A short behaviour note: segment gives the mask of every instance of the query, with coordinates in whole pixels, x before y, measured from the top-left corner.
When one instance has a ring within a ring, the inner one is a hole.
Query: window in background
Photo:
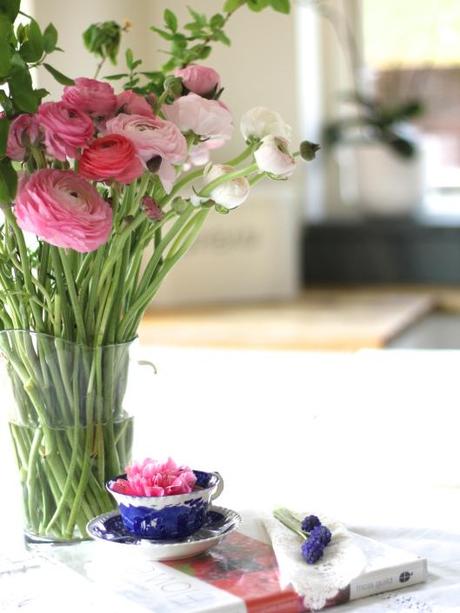
[[[404,100],[418,98],[423,102],[424,111],[417,123],[422,133],[423,143],[427,158],[427,181],[431,196],[427,203],[430,211],[439,213],[453,212],[452,206],[457,202],[456,211],[460,212],[460,115],[459,111],[460,87],[460,0],[362,0],[364,60],[375,80],[376,93],[381,99],[389,104]],[[433,197],[433,194],[452,195],[452,199]]]

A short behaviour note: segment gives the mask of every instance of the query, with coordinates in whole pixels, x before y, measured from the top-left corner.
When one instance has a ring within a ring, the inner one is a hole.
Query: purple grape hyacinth
[[[320,525],[313,528],[310,533],[310,539],[314,539],[319,541],[324,547],[328,545],[331,540],[331,532],[325,525]]]
[[[304,542],[301,546],[301,553],[303,557],[308,564],[313,564],[317,562],[323,555],[325,546],[321,543],[318,539],[309,537]]]
[[[304,532],[309,533],[315,528],[321,526],[321,522],[319,518],[317,516],[313,515],[307,515],[303,520],[301,524],[301,530]]]
[[[331,531],[325,526],[323,526],[319,518],[314,515],[307,515],[302,521],[293,513],[286,508],[279,508],[274,510],[273,514],[275,518],[292,531],[303,539],[301,547],[301,554],[304,560],[309,564],[314,564],[323,556],[325,548],[330,542],[332,537]]]

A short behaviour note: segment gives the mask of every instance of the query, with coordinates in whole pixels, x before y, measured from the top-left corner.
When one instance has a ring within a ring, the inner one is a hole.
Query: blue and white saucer
[[[172,560],[193,557],[208,550],[217,544],[240,525],[241,521],[240,515],[234,511],[222,507],[212,506],[209,510],[204,524],[200,530],[183,540],[179,541],[163,541],[142,539],[132,534],[124,527],[119,510],[97,516],[88,523],[87,531],[93,540],[121,545],[129,545],[143,548],[150,559],[155,560]]]

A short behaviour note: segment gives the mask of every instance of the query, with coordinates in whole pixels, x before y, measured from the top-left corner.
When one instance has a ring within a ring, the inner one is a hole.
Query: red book
[[[290,588],[282,590],[279,583],[279,575],[277,563],[272,547],[262,542],[236,532],[227,537],[222,543],[205,554],[188,560],[165,562],[162,563],[230,593],[238,597],[245,602],[248,613],[300,613],[306,610],[302,604],[302,599]]]

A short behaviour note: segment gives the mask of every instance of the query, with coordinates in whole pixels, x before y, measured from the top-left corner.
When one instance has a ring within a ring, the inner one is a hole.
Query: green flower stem
[[[225,161],[225,165],[233,166],[237,166],[245,160],[250,156],[252,155],[257,146],[256,144],[249,144],[243,151],[243,152],[234,158],[226,162]]]
[[[154,275],[165,249],[185,224],[193,212],[193,207],[189,204],[184,212],[180,214],[175,222],[165,235],[157,246],[145,269],[144,273],[133,300],[135,305],[140,296],[148,287]],[[169,218],[176,215],[176,213],[171,211],[172,215],[168,214]],[[135,308],[132,304],[131,309]]]
[[[249,183],[251,187],[256,184],[267,176],[267,173],[263,172],[260,173],[255,175],[254,175],[249,179]]]
[[[29,492],[28,505],[28,513],[32,526],[36,531],[38,529],[37,507],[35,503],[35,494],[37,482],[36,465],[36,461],[39,451],[40,444],[42,439],[42,433],[39,429],[35,430],[28,460],[27,471],[27,477],[26,486]]]
[[[85,344],[87,344],[87,334],[80,303],[79,302],[74,279],[67,255],[62,250],[58,249],[58,251],[67,285],[68,292],[73,311],[75,321],[77,328],[79,340],[80,340]]]
[[[304,540],[308,537],[302,531],[300,527],[300,523],[292,514],[288,509],[284,508],[278,508],[273,511],[273,516],[285,526]]]
[[[174,186],[171,192],[162,199],[159,203],[160,207],[162,207],[168,203],[188,184],[196,179],[200,178],[203,174],[203,170],[204,169],[200,168],[189,173],[182,177]]]
[[[32,280],[31,268],[27,250],[23,235],[17,224],[11,208],[7,207],[4,211],[5,218],[8,222],[13,231],[18,249],[22,267],[25,288],[28,294],[29,298],[33,296],[36,297],[34,287]],[[35,302],[30,300],[29,303],[35,320],[35,324],[34,328],[39,332],[42,331],[43,325],[40,312]]]
[[[105,257],[105,252],[104,248],[100,248],[96,253],[92,273],[90,279],[91,282],[88,291],[88,295],[86,303],[85,318],[87,325],[88,333],[90,338],[94,338],[96,326],[95,322],[96,314],[96,307],[98,296],[98,291],[100,276]]]
[[[67,294],[63,276],[64,277],[59,254],[57,247],[50,247],[51,258],[53,266],[57,292],[60,296],[61,301],[62,317],[63,326],[64,330],[58,335],[67,338],[72,338],[73,327],[70,315],[70,310],[65,307],[67,300]]]
[[[132,322],[137,319],[139,310],[145,302],[145,294],[148,290],[154,278],[156,278],[156,271],[166,248],[181,230],[186,223],[193,212],[193,208],[190,204],[184,212],[180,214],[175,222],[165,235],[155,250],[146,267],[130,306],[120,324],[120,338],[129,338],[128,334],[128,330],[132,330]]]
[[[114,245],[111,252],[105,261],[100,277],[98,287],[99,291],[100,291],[108,276],[112,274],[113,267],[123,248],[125,242],[131,234],[135,230],[144,223],[146,222],[146,217],[143,215],[138,215],[126,226],[114,240]]]
[[[132,313],[130,319],[127,318],[123,323],[123,330],[127,329],[132,334],[137,327],[145,309],[151,301],[158,290],[162,281],[177,262],[188,250],[194,242],[208,214],[210,209],[199,210],[193,219],[194,223],[189,226],[189,230],[181,245],[176,247],[173,253],[169,254],[165,259],[161,268],[150,285],[148,289],[140,298],[137,305],[137,310]]]

